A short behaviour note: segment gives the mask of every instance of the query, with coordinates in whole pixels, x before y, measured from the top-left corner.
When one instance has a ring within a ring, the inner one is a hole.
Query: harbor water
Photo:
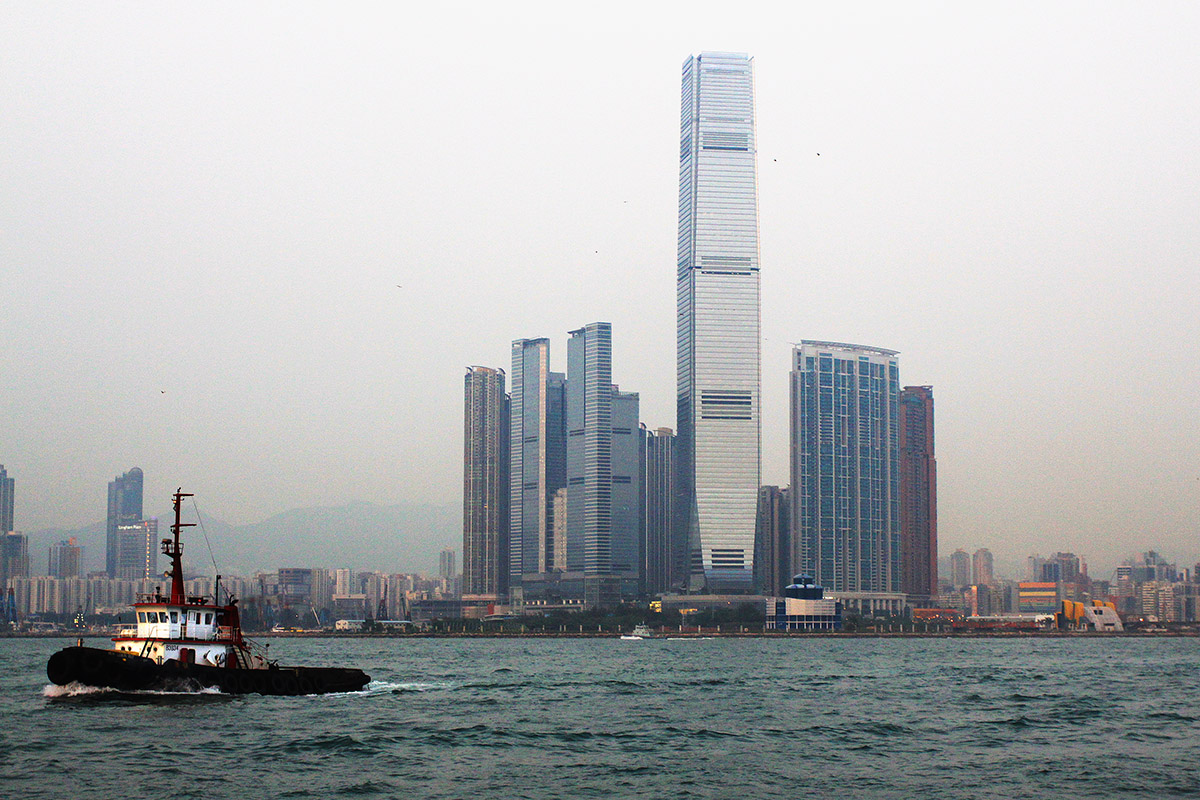
[[[1,796],[19,798],[174,796],[180,798],[718,798],[1091,798],[1200,796],[1200,638],[1014,638],[721,638],[705,640],[280,638],[271,640],[271,656],[284,664],[360,666],[373,677],[366,691],[350,694],[292,697],[66,692],[47,685],[45,660],[69,639],[0,639]]]

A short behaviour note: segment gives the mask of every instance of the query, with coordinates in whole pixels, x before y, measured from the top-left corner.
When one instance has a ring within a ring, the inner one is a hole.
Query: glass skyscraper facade
[[[609,323],[593,323],[569,333],[568,350],[567,422],[568,524],[567,528],[568,570],[596,575],[605,573],[611,560],[612,396],[611,331]]]
[[[510,462],[510,548],[509,563],[510,585],[520,584],[523,575],[552,572],[556,560],[554,532],[554,497],[558,489],[566,485],[565,402],[565,375],[550,372],[550,341],[545,338],[515,340],[512,344]]]
[[[692,590],[747,591],[752,590],[756,511],[761,472],[759,249],[758,242],[756,154],[752,59],[743,54],[703,53],[685,60],[682,74],[678,249],[677,260],[677,384],[678,476],[680,526],[688,533]]]
[[[612,382],[612,332],[610,323],[596,322],[571,332],[568,342],[567,405],[567,459],[566,534],[568,571],[583,573],[585,598],[587,605],[608,605],[624,597],[636,596],[639,575],[641,519],[639,395],[620,391]]]
[[[121,538],[117,527],[124,525],[131,525],[142,521],[143,507],[143,488],[144,478],[142,469],[135,467],[109,482],[108,489],[106,551],[106,572],[111,579],[119,576],[121,556],[120,552]]]
[[[792,440],[791,445],[792,517],[794,572],[815,576],[816,582],[833,591],[858,592],[900,592],[901,582],[898,364],[896,351],[831,342],[805,341],[794,348],[791,400]]]

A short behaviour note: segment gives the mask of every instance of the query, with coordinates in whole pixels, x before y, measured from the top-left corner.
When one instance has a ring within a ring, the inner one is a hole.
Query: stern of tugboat
[[[47,676],[53,684],[64,686],[74,683],[101,688],[110,688],[128,691],[143,689],[152,686],[158,678],[158,665],[150,659],[134,654],[81,646],[72,646],[63,649],[52,655],[47,664]]]

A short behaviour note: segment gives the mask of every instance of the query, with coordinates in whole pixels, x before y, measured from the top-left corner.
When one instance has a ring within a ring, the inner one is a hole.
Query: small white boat
[[[654,637],[654,635],[646,624],[639,624],[635,626],[630,634],[624,634],[619,637],[623,640],[640,640]]]

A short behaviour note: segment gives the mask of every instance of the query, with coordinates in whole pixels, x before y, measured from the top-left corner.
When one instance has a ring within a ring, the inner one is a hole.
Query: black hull
[[[51,682],[64,686],[74,682],[89,686],[127,691],[149,690],[172,691],[193,691],[214,687],[227,694],[300,695],[359,691],[370,681],[369,675],[356,668],[276,667],[265,669],[233,669],[185,663],[172,660],[159,664],[148,658],[129,653],[94,648],[73,646],[55,653],[48,661],[47,674]]]

